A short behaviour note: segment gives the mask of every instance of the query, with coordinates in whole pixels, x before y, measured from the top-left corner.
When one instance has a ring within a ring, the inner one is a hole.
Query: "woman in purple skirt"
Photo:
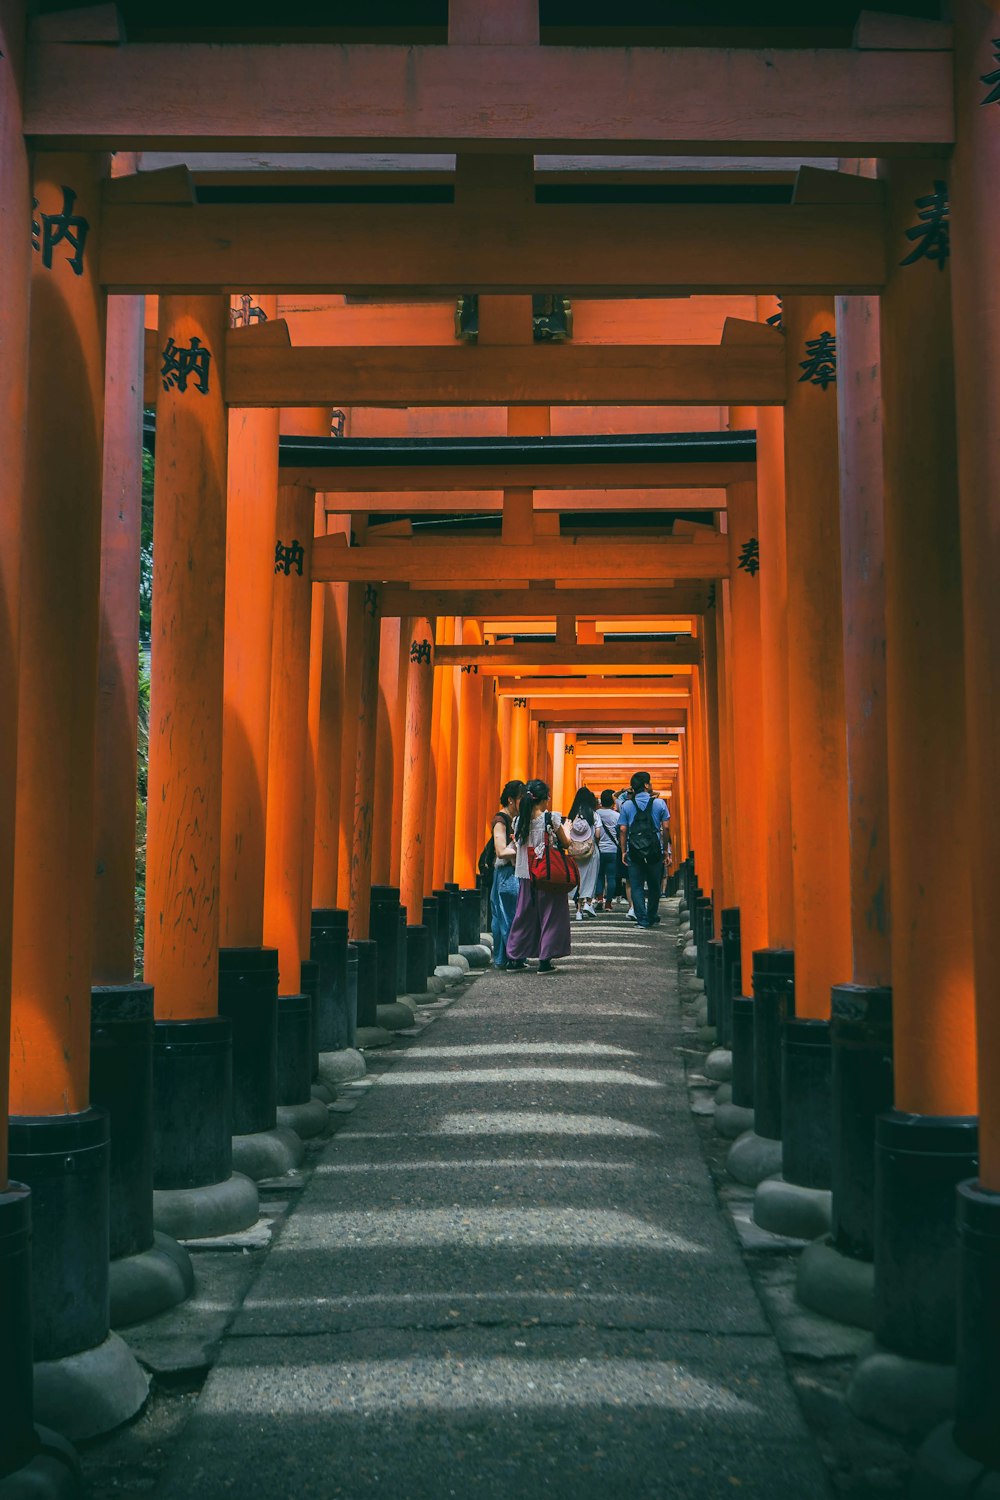
[[[543,855],[547,838],[556,841],[565,849],[570,843],[559,813],[548,815],[550,789],[543,781],[535,779],[528,782],[522,797],[515,826],[516,859],[515,870],[519,883],[517,907],[506,945],[508,970],[524,970],[528,958],[540,959],[538,972],[544,974],[555,972],[553,960],[571,954],[568,891],[538,889],[529,877],[529,849]]]

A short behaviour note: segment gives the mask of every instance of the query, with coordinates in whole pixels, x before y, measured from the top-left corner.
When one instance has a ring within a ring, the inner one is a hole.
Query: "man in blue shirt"
[[[652,795],[650,774],[637,771],[631,778],[631,793],[621,802],[618,829],[623,863],[627,870],[635,920],[639,927],[648,928],[659,923],[658,909],[662,881],[664,854],[663,849],[664,830],[670,816],[666,801]]]

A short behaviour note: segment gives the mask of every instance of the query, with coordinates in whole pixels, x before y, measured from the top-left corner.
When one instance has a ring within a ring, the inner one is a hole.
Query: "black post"
[[[753,953],[754,1089],[755,1133],[775,1141],[782,1139],[781,1084],[781,1037],[785,1021],[794,1015],[794,952],[787,949],[767,948]]]
[[[436,966],[440,961],[437,954],[439,918],[439,902],[436,896],[424,897],[422,909],[422,922],[427,931],[426,957],[427,967],[426,974],[427,978],[433,977]]]
[[[831,1183],[832,1189],[833,1242],[838,1251],[857,1260],[872,1261],[874,1251],[875,1140],[876,1118],[893,1107],[892,993],[890,988],[849,984],[833,987],[831,1023],[832,1079]]]
[[[348,911],[337,908],[313,909],[311,916],[310,957],[319,964],[319,981],[317,995],[318,1044],[320,1052],[339,1050],[351,1045],[349,1039],[347,975]]]
[[[409,925],[406,930],[406,992],[419,995],[426,993],[426,983],[428,975],[428,958],[429,934],[425,925]]]
[[[400,919],[399,887],[376,885],[371,887],[369,938],[376,946],[376,1003],[380,1005],[394,1004],[396,997]],[[363,1024],[377,1024],[374,1020]]]
[[[377,1027],[377,945],[373,940],[359,940],[352,941],[351,946],[356,954],[357,968],[357,1003],[356,1014],[358,1027]]]
[[[719,1008],[719,1043],[724,1047],[733,1048],[733,1030],[732,1009],[734,997],[742,995],[741,942],[740,909],[736,907],[722,909],[720,920],[720,933],[723,946],[723,971],[720,985]]]
[[[831,1185],[831,1146],[832,1124],[830,1024],[827,1020],[789,1017],[783,1024],[781,1042],[781,1064],[782,1174],[786,1181],[801,1187],[829,1189]]]
[[[754,1000],[748,997],[734,996],[731,1007],[732,1099],[733,1104],[750,1110],[754,1105]]]
[[[219,950],[218,1014],[229,1021],[232,1038],[232,1134],[243,1135],[272,1130],[276,1123],[278,951],[274,948],[256,947],[227,947]]]

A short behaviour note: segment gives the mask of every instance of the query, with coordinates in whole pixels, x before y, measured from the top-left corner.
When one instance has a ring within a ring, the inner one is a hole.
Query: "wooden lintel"
[[[724,511],[727,505],[727,491],[721,488],[654,490],[624,489],[534,490],[534,512],[569,511],[611,513],[618,511],[670,512],[675,511]],[[502,490],[476,490],[460,491],[392,491],[324,492],[327,513],[376,513],[445,514],[500,513],[502,509]]]
[[[523,294],[548,285],[574,296],[603,297],[641,291],[648,296],[724,292],[875,293],[886,279],[887,247],[883,207],[880,203],[750,204],[534,205],[516,214],[492,210],[488,201],[474,208],[440,205],[351,204],[108,205],[102,224],[100,277],[113,292],[182,291],[330,292],[393,296],[401,292],[453,295],[472,285],[484,294]]]
[[[804,166],[797,171],[793,197],[795,205],[844,204],[883,204],[885,196],[885,185],[881,180],[871,177],[862,177],[852,173]]]
[[[755,463],[722,460],[702,463],[600,463],[468,465],[372,468],[322,467],[281,468],[283,477],[293,478],[320,492],[409,492],[412,498],[408,509],[420,510],[420,491],[457,492],[527,488],[570,491],[616,489],[626,485],[649,491],[687,490],[704,487],[712,490],[755,478]],[[329,509],[350,509],[334,502]],[[663,508],[672,508],[665,500]]]
[[[670,578],[706,580],[729,577],[729,543],[726,537],[710,533],[704,540],[643,540],[640,546],[627,533],[596,548],[591,537],[538,538],[531,546],[508,546],[503,549],[502,572],[505,579],[573,579],[583,583],[621,584],[625,581],[657,582]],[[315,581],[422,581],[430,577],[468,583],[474,570],[484,562],[482,541],[472,547],[460,546],[453,540],[415,538],[405,541],[345,546],[342,535],[316,538],[313,548],[313,577]],[[288,483],[284,470],[279,477]]]
[[[954,141],[951,62],[947,54],[920,50],[666,48],[493,46],[486,69],[480,46],[378,46],[322,44],[226,44],[158,42],[68,51],[58,42],[29,47],[24,130],[41,148],[258,151],[463,150],[713,155],[842,156],[937,152]],[[563,276],[535,286],[564,286]]]
[[[576,673],[589,666],[598,673],[613,667],[656,667],[661,671],[670,671],[676,666],[700,662],[700,645],[689,640],[673,642],[618,642],[596,645],[568,646],[560,643],[502,644],[481,647],[462,645],[438,647],[435,658],[437,666],[476,665],[482,671],[501,673],[516,665],[542,669],[573,669]]]
[[[103,205],[124,204],[193,205],[196,197],[194,179],[186,165],[176,165],[152,171],[140,171],[123,176],[105,179],[102,190]]]
[[[569,610],[579,613],[605,612],[614,617],[691,615],[702,607],[706,589],[684,585],[668,588],[653,586],[631,588],[619,583],[615,585],[589,589],[496,588],[477,591],[460,586],[431,592],[418,584],[410,590],[391,583],[382,590],[380,605],[383,617],[452,614],[477,618],[486,616],[508,618],[546,616]]]
[[[691,345],[588,346],[562,345],[419,347],[292,347],[278,348],[232,346],[227,357],[226,393],[229,404],[240,407],[324,406],[413,407],[545,405],[750,406],[781,404],[785,394],[785,354],[780,336],[760,324],[765,336],[749,347]],[[157,340],[150,330],[146,350],[146,398],[149,403],[157,384]],[[274,320],[251,326],[255,336],[276,326]],[[141,183],[144,174],[116,179],[116,183]]]

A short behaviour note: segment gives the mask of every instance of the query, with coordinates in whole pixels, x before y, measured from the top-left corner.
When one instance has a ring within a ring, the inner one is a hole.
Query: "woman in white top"
[[[593,899],[597,887],[600,863],[597,847],[596,817],[597,799],[587,786],[581,786],[577,791],[567,816],[569,824],[570,852],[578,864],[580,878],[576,896],[576,920],[581,921],[586,917],[596,917]]]
[[[507,968],[506,943],[516,910],[519,886],[514,867],[517,851],[513,838],[514,822],[524,789],[524,782],[513,779],[505,785],[501,793],[499,810],[493,815],[492,832],[495,859],[491,895],[492,936],[494,941],[493,962],[497,969]]]
[[[506,943],[507,970],[524,970],[527,959],[536,957],[540,960],[538,972],[544,974],[554,972],[553,960],[570,954],[570,925],[567,892],[541,889],[530,880],[529,851],[543,855],[548,840],[558,842],[565,850],[570,843],[559,813],[548,814],[550,788],[543,781],[535,779],[528,782],[522,796],[515,827],[515,870],[519,883],[517,909]]]

